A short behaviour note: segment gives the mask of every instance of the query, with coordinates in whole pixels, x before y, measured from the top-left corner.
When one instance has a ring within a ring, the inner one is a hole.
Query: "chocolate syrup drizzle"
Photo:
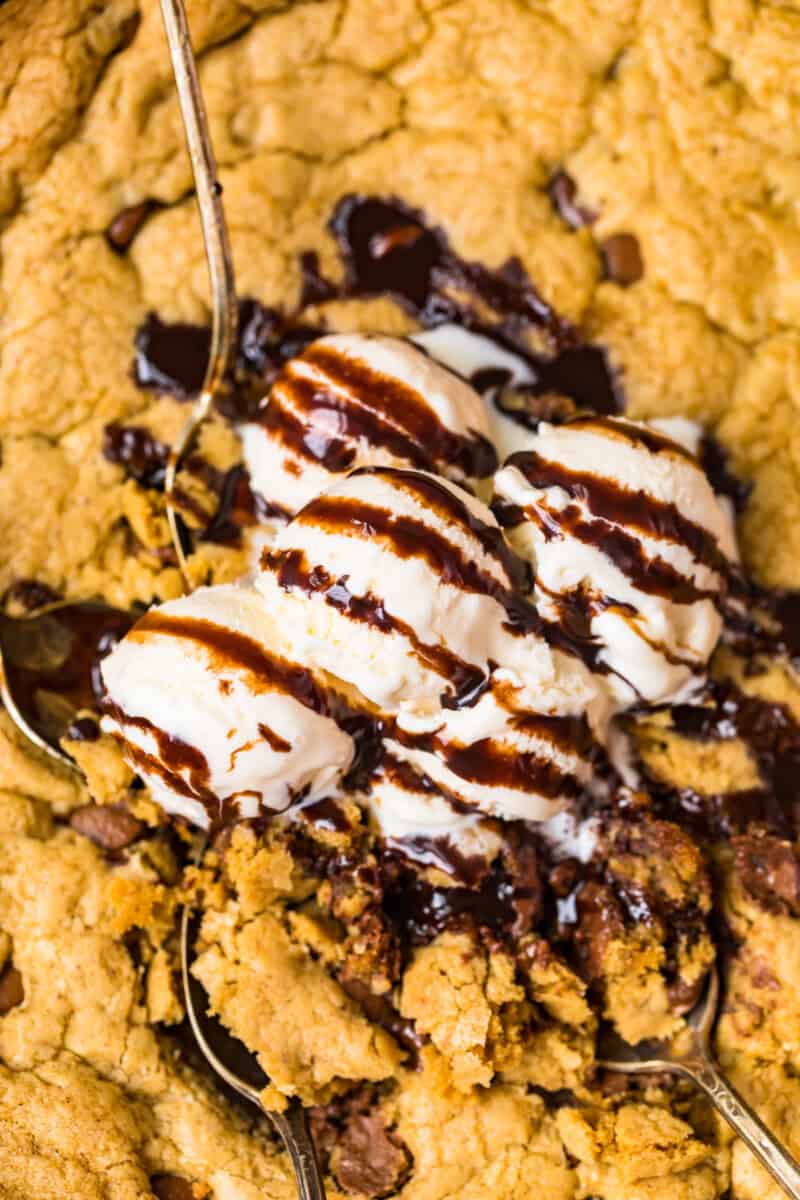
[[[489,440],[477,433],[467,436],[454,433],[438,417],[422,396],[412,387],[324,344],[313,344],[303,353],[303,361],[315,369],[316,378],[310,379],[289,362],[272,386],[269,404],[259,417],[260,424],[299,458],[316,461],[332,472],[345,472],[353,463],[359,439],[364,439],[423,470],[435,471],[456,466],[465,477],[488,477],[498,466],[496,453]],[[331,417],[321,421],[319,415]]]
[[[551,393],[600,414],[618,413],[623,407],[620,385],[600,347],[582,343],[576,330],[544,301],[516,259],[493,271],[457,257],[444,232],[400,200],[351,195],[339,202],[328,225],[340,250],[342,279],[324,279],[314,255],[302,256],[302,296],[295,312],[281,313],[248,299],[240,305],[237,357],[220,411],[229,421],[271,420],[262,398],[284,365],[326,331],[324,324],[304,318],[307,308],[350,297],[390,296],[428,328],[453,321],[523,358],[535,381],[516,390],[549,404]],[[595,864],[549,863],[547,849],[524,824],[507,823],[504,850],[496,862],[457,862],[444,845],[412,847],[437,866],[449,865],[456,887],[433,886],[392,847],[384,849],[385,911],[403,940],[426,941],[448,926],[466,923],[502,937],[519,937],[559,910],[567,939],[578,929],[613,927],[619,897],[610,897]],[[726,837],[755,825],[793,840],[800,830],[796,784],[800,762],[800,727],[785,706],[749,697],[731,684],[712,684],[705,708],[681,706],[672,710],[674,728],[685,737],[708,739],[742,737],[751,749],[763,782],[759,788],[711,798],[650,780],[656,810],[704,838]],[[656,537],[686,542],[697,559],[722,574],[726,566],[706,531],[674,510],[570,471],[568,478],[533,454],[511,460],[541,486],[563,486],[590,508],[592,519],[580,533],[607,541],[609,524],[616,521]],[[166,323],[151,313],[137,334],[133,377],[140,386],[189,400],[202,385],[209,348],[207,327]],[[747,587],[748,617],[729,617],[728,640],[745,654],[780,654],[800,661],[800,594]],[[527,601],[504,596],[510,628],[537,632],[602,671],[581,598],[573,597],[559,627],[550,628]],[[107,431],[104,453],[144,487],[162,489],[167,450],[143,427],[113,425]],[[241,467],[223,475],[198,461],[192,466],[219,495],[219,508],[204,536],[234,542],[242,526],[262,514]],[[221,645],[215,633],[212,651],[256,673],[264,671],[317,711],[329,711],[330,702],[302,670],[266,662],[230,634]],[[207,802],[207,764],[201,751],[153,730],[170,786]],[[312,579],[288,556],[278,564],[284,586],[313,587],[357,619],[379,624],[388,619],[375,597],[354,599],[342,580]],[[387,728],[369,714],[335,711],[336,720],[356,738],[358,753],[348,784],[362,787],[379,758]],[[474,587],[496,587],[470,563],[457,561],[419,530],[392,527],[392,542],[416,553],[437,555],[437,566]],[[732,475],[716,441],[705,439],[701,459],[714,487],[742,509],[749,489]],[[439,458],[455,461],[464,447],[433,446],[428,433],[417,428],[404,442],[404,455],[416,466],[428,467]],[[523,571],[492,527],[472,528],[488,554],[501,557],[515,591],[523,582]],[[336,412],[352,438],[366,431],[372,440],[394,438],[381,414],[368,417],[351,409]],[[452,701],[469,703],[482,682],[467,664],[441,663],[453,685]],[[502,399],[503,371],[493,371],[471,381],[514,419],[536,425],[536,411],[509,410]],[[302,449],[333,469],[347,469],[346,440],[332,438]],[[97,679],[98,625],[74,630],[80,642],[76,658]],[[554,179],[552,193],[565,217],[576,224],[593,218],[576,207],[568,184]],[[623,907],[625,920],[647,919],[647,898],[630,896]],[[208,642],[207,623],[184,624],[182,635]],[[443,486],[423,502],[451,506],[452,494]],[[376,515],[339,512],[327,513],[333,523],[352,517],[370,522]],[[488,463],[462,460],[469,474],[486,474]],[[59,676],[49,680],[53,690],[69,692],[73,684]],[[302,405],[331,406],[327,395],[302,398]],[[467,773],[488,770],[483,762],[458,764]],[[676,593],[665,575],[650,584]],[[631,545],[617,541],[614,552],[630,556]],[[389,1027],[396,1018],[389,1010],[377,1018]],[[413,1045],[414,1031],[391,1031]],[[80,697],[96,705],[94,687]],[[603,819],[621,811],[615,799]],[[43,683],[39,674],[29,680],[31,690]],[[154,632],[159,615],[145,617]],[[753,609],[766,613],[766,621],[755,620]],[[569,742],[578,733],[558,730]],[[559,419],[557,406],[546,419]]]

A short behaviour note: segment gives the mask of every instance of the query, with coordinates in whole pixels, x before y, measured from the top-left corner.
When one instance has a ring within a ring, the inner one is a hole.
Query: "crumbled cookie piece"
[[[628,1200],[634,1194],[646,1200],[717,1200],[727,1185],[725,1157],[715,1146],[706,1144],[695,1136],[691,1127],[661,1108],[629,1103],[614,1113],[601,1113],[562,1107],[557,1115],[558,1128],[567,1149],[578,1161],[578,1197],[597,1197],[601,1200]]]
[[[226,1025],[254,1051],[273,1084],[287,1095],[298,1095],[307,1103],[323,1101],[350,1081],[384,1079],[395,1072],[403,1056],[387,1033],[371,1025],[350,999],[301,944],[293,942],[280,920],[272,912],[265,912],[240,924],[232,914],[209,914],[204,920],[203,942],[192,970],[208,992],[213,1011],[222,1017]]]
[[[515,965],[510,956],[502,952],[486,953],[471,935],[464,933],[444,933],[429,945],[419,949],[403,978],[399,1007],[402,1016],[413,1019],[418,1032],[430,1035],[433,1042],[450,1064],[455,1086],[466,1092],[477,1083],[488,1085],[496,1071],[519,1056],[523,1030],[531,1018],[523,988],[515,980]]]

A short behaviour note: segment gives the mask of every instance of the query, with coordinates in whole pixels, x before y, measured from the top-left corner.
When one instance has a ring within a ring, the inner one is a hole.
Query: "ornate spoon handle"
[[[299,1200],[325,1200],[325,1189],[310,1134],[305,1109],[298,1103],[292,1103],[285,1113],[269,1113],[270,1118],[280,1134],[292,1160],[298,1189]]]
[[[759,1160],[773,1178],[793,1200],[800,1200],[800,1164],[785,1150],[753,1109],[728,1081],[710,1057],[704,1056],[677,1064],[679,1072],[690,1079],[705,1092],[720,1114]]]
[[[209,134],[207,118],[199,83],[183,0],[160,0],[162,12],[194,178],[209,274],[212,316],[210,353],[201,394],[170,453],[165,482],[168,522],[184,581],[189,586],[187,564],[176,511],[173,504],[173,491],[178,468],[225,380],[236,336],[237,312],[233,266],[227,228],[221,199],[222,189],[217,179],[217,168]]]

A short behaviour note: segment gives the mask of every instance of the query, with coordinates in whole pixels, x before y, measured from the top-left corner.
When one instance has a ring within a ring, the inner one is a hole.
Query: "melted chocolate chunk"
[[[105,426],[102,447],[102,454],[108,461],[123,466],[127,475],[144,487],[160,490],[164,487],[166,468],[169,456],[169,447],[158,440],[144,426],[126,425],[114,422]]]
[[[303,252],[300,257],[301,283],[301,294],[299,304],[301,310],[327,301],[336,297],[337,293],[336,285],[327,280],[320,272],[318,255],[314,252]]]
[[[189,399],[200,392],[204,380],[210,347],[210,331],[209,327],[183,323],[165,323],[152,311],[136,334],[135,343],[134,378],[139,387],[166,392],[181,400]]]
[[[25,994],[22,976],[19,970],[9,963],[0,972],[0,1017],[4,1016],[9,1012],[23,1003]]]
[[[118,852],[128,847],[143,834],[146,828],[145,824],[139,820],[123,805],[99,805],[93,803],[72,811],[69,821],[72,828],[105,850],[112,852]]]
[[[62,598],[61,594],[46,584],[32,579],[17,579],[8,589],[3,600],[18,603],[29,612],[31,612],[57,602]]]
[[[173,1174],[158,1174],[150,1178],[150,1186],[157,1200],[197,1200],[197,1195],[190,1181],[184,1177]]]
[[[561,424],[575,415],[576,407],[572,399],[562,394],[537,391],[535,386],[520,385],[506,389],[501,388],[492,398],[492,402],[498,411],[522,427],[535,432],[542,421],[554,424]],[[473,379],[473,385],[484,391]]]
[[[129,630],[135,619],[135,615],[98,602],[84,602],[63,606],[27,622],[13,622],[3,634],[4,665],[9,688],[22,714],[34,730],[50,744],[57,745],[77,710],[97,707],[104,691],[100,670],[100,662]]]
[[[770,911],[787,913],[795,917],[800,915],[800,861],[793,843],[762,833],[755,832],[732,839],[735,868],[744,889],[759,905]]]
[[[69,740],[76,741],[89,742],[98,740],[100,736],[100,727],[96,719],[90,716],[83,716],[72,721],[66,731],[66,736]]]
[[[157,202],[149,199],[138,204],[122,209],[111,221],[106,231],[106,239],[112,250],[119,254],[124,254],[149,215],[160,206]]]
[[[427,307],[432,290],[434,269],[441,265],[447,252],[446,238],[440,230],[426,227],[422,214],[397,200],[386,200],[349,194],[338,203],[329,223],[329,228],[337,242],[345,265],[347,293],[354,295],[391,295],[412,311],[418,313]]]
[[[650,784],[661,810],[678,822],[688,825],[702,836],[728,836],[745,831],[753,822],[778,836],[794,840],[800,831],[800,795],[796,786],[800,771],[800,726],[786,706],[747,695],[730,682],[710,684],[707,703],[701,707],[676,705],[671,713],[673,727],[683,736],[706,741],[740,738],[747,744],[758,767],[762,785],[748,790],[714,795],[702,795],[690,789],[672,789],[653,779]]]
[[[574,230],[591,224],[597,219],[597,214],[585,207],[575,203],[577,188],[573,179],[563,170],[558,170],[548,184],[548,192],[551,202],[561,218]]]
[[[385,996],[374,994],[362,980],[351,978],[339,978],[340,985],[350,998],[356,1002],[370,1021],[378,1025],[388,1033],[409,1053],[409,1065],[415,1065],[419,1051],[428,1039],[417,1032],[413,1021],[403,1017]]]
[[[201,535],[201,540],[218,544],[236,546],[241,544],[242,529],[253,526],[268,517],[285,515],[277,506],[270,504],[251,488],[249,474],[241,463],[221,475],[217,488],[219,499],[217,509]],[[186,465],[191,469],[191,462]]]
[[[331,1170],[337,1182],[345,1191],[376,1199],[388,1196],[398,1191],[410,1173],[412,1159],[408,1148],[396,1134],[389,1129],[380,1111],[376,1109],[368,1113],[354,1115],[347,1123],[331,1156]]]
[[[644,266],[638,241],[634,235],[626,233],[620,233],[611,236],[600,244],[606,278],[624,287],[629,286],[641,279],[644,273]]]

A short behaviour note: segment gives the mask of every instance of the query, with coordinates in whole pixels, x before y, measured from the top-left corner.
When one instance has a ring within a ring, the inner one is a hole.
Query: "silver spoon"
[[[191,589],[179,517],[173,499],[177,474],[182,462],[194,444],[199,430],[224,387],[235,341],[238,320],[232,257],[222,202],[222,187],[217,178],[217,167],[211,143],[204,103],[199,83],[183,0],[160,0],[161,7],[195,184],[209,275],[212,313],[210,353],[201,392],[170,453],[165,474],[165,493],[168,522],[180,569],[187,589]]]
[[[300,1200],[325,1200],[325,1188],[310,1134],[305,1110],[298,1101],[292,1101],[283,1113],[266,1108],[261,1098],[261,1093],[269,1081],[254,1058],[239,1041],[227,1033],[218,1021],[208,1016],[208,998],[201,984],[190,973],[193,919],[189,907],[184,906],[181,925],[181,970],[186,1011],[195,1040],[206,1060],[222,1080],[261,1111],[270,1121],[280,1136],[291,1158]]]
[[[632,1047],[614,1032],[602,1037],[599,1065],[608,1070],[632,1074],[666,1072],[691,1081],[706,1094],[720,1114],[759,1160],[788,1196],[800,1200],[800,1166],[775,1137],[752,1108],[725,1077],[712,1056],[710,1041],[717,1014],[719,999],[719,979],[717,969],[712,966],[704,995],[687,1018],[687,1029],[674,1044],[658,1041],[644,1041]]]
[[[224,387],[237,329],[237,312],[232,257],[205,108],[199,84],[183,0],[160,0],[165,28],[194,177],[208,267],[211,292],[212,317],[210,355],[201,393],[170,454],[165,477],[166,506],[171,534],[186,587],[191,587],[178,516],[173,500],[177,472],[215,400]],[[203,990],[190,974],[190,912],[185,906],[181,926],[181,956],[183,987],[189,1023],[201,1052],[219,1077],[267,1115],[280,1135],[291,1158],[300,1200],[324,1200],[325,1193],[303,1107],[295,1101],[284,1113],[266,1109],[259,1094],[269,1081],[251,1057],[246,1079],[216,1054],[207,1035],[210,1024],[206,1005],[197,998]]]

